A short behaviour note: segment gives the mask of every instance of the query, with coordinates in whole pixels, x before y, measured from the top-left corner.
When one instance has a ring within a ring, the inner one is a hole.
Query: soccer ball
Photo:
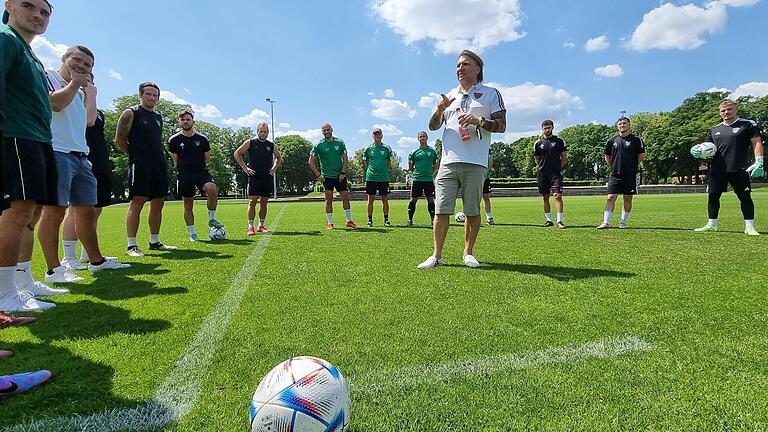
[[[454,215],[456,222],[460,222],[461,223],[465,221],[466,217],[465,213],[461,211],[459,211]]]
[[[708,142],[704,142],[694,146],[690,149],[691,154],[694,158],[708,160],[713,158],[717,151],[717,148],[714,143]]]
[[[351,401],[347,382],[339,370],[334,366],[324,360],[314,357],[305,356],[292,358],[276,366],[264,377],[253,395],[250,407],[250,432],[346,432],[349,426],[350,406]]]
[[[208,234],[210,239],[213,240],[222,240],[226,238],[226,232],[223,226],[222,228],[211,227],[209,230]]]

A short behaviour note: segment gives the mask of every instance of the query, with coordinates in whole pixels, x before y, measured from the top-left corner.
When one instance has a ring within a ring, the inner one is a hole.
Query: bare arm
[[[612,166],[612,159],[610,155],[604,155],[604,159],[606,162],[608,166]]]
[[[638,155],[638,162],[642,162],[645,158],[645,153],[642,153]]]
[[[348,168],[349,161],[348,156],[345,152],[342,156],[342,167],[341,171],[342,173],[346,173]],[[346,174],[340,174],[339,179],[339,181],[342,181],[342,177],[346,178]]]
[[[49,96],[51,107],[54,112],[61,112],[72,103],[78,91],[85,83],[83,80],[83,75],[73,74],[71,81],[65,86],[60,89],[50,92]]]
[[[568,152],[566,151],[561,153],[561,159],[560,164],[561,168],[563,167],[567,164],[568,160]]]
[[[317,179],[319,179],[323,177],[317,168],[317,158],[314,156],[310,156],[308,160],[308,165],[311,170]]]
[[[491,118],[488,122],[489,124],[489,131],[491,132],[504,133],[506,130],[506,111],[498,111],[491,114]]]
[[[758,136],[751,139],[751,140],[754,146],[754,154],[756,157],[760,156],[764,156],[764,146],[762,138]]]
[[[250,140],[246,140],[234,151],[233,155],[236,162],[245,173],[249,176],[255,175],[255,171],[254,171],[244,163],[243,157],[250,147]]]
[[[274,145],[273,150],[273,154],[275,158],[272,168],[269,172],[273,175],[281,164],[282,160],[282,157],[277,145]]]
[[[429,122],[429,129],[433,131],[438,130],[442,125],[444,121],[443,113],[453,102],[455,98],[448,99],[445,94],[441,94],[441,99],[438,103],[436,110],[432,115]]]
[[[541,156],[535,155],[534,154],[534,159],[537,166],[540,166],[541,162]]]
[[[409,161],[408,170],[411,172],[413,172],[415,168],[414,162],[413,161]]]
[[[97,90],[95,86],[89,82],[89,85],[83,89],[85,94],[84,102],[87,114],[87,126],[91,127],[95,124],[98,114],[96,102]]]
[[[128,153],[128,136],[130,132],[134,115],[132,109],[126,109],[121,115],[118,121],[116,129],[116,133],[114,143],[124,152]]]
[[[178,156],[176,153],[170,152],[171,160],[172,158],[173,165],[175,169],[178,167]],[[207,164],[207,161],[206,162]]]
[[[212,152],[210,150],[204,153],[204,161],[206,165],[208,165],[210,161],[212,156]]]

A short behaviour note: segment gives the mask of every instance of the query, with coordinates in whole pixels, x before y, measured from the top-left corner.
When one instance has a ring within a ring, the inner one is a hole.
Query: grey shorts
[[[97,182],[95,177],[92,172],[92,167],[91,163],[85,155],[78,155],[54,151],[56,166],[58,173],[57,198],[57,205],[63,207],[74,205],[94,206],[97,202]]]
[[[441,165],[435,179],[435,214],[453,214],[459,191],[461,191],[463,206],[463,212],[468,216],[476,216],[480,214],[480,204],[487,168],[481,165],[466,163],[452,163],[445,165]]]

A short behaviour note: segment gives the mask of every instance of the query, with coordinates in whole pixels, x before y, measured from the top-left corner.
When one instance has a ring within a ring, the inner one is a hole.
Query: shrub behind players
[[[562,168],[567,162],[568,151],[566,142],[561,138],[553,134],[554,124],[552,120],[543,120],[542,125],[542,138],[534,144],[533,152],[535,161],[538,166],[537,179],[539,192],[542,196],[543,202],[543,208],[546,220],[544,224],[545,228],[553,225],[550,202],[550,193],[554,196],[557,213],[557,227],[561,229],[565,228],[563,217],[562,183],[563,183]]]
[[[274,188],[274,175],[282,160],[281,155],[276,145],[267,139],[269,133],[269,129],[266,123],[262,122],[257,125],[257,138],[247,140],[235,150],[234,157],[237,163],[248,176],[248,196],[249,200],[247,214],[248,226],[247,235],[252,237],[256,232],[263,233],[268,231],[265,226],[267,211],[268,199],[273,196]],[[259,223],[258,228],[254,230],[255,207],[259,202]],[[244,163],[243,156],[248,153],[248,164]]]
[[[346,218],[346,226],[351,229],[356,229],[357,227],[353,220],[350,205],[348,182],[346,176],[346,171],[348,167],[348,157],[345,142],[333,136],[333,129],[329,123],[324,123],[321,128],[324,139],[312,148],[308,162],[310,168],[316,177],[324,186],[325,200],[325,208],[327,220],[327,229],[334,230],[333,219],[333,197],[334,189],[340,193]],[[318,160],[320,164],[320,169],[318,172],[317,165]]]
[[[632,208],[632,200],[637,191],[637,173],[639,164],[645,157],[645,146],[642,140],[630,133],[630,118],[622,117],[617,120],[616,125],[619,133],[607,142],[605,150],[605,161],[611,168],[611,173],[608,179],[607,189],[608,195],[605,207],[603,223],[599,225],[596,229],[606,229],[610,227],[610,222],[618,195],[623,194],[623,210],[619,228],[625,228]]]
[[[426,197],[428,205],[428,211],[431,223],[434,223],[435,211],[434,199],[435,195],[434,175],[439,165],[439,158],[436,151],[428,145],[428,134],[424,131],[420,131],[417,136],[420,146],[409,154],[409,170],[412,175],[412,180],[411,199],[408,205],[408,226],[413,225],[413,219],[416,209],[416,205],[419,199],[422,195]]]
[[[177,172],[177,193],[183,198],[184,212],[184,218],[191,241],[198,241],[199,237],[195,229],[193,208],[194,198],[198,189],[207,195],[208,221],[208,227],[220,228],[224,226],[215,219],[217,204],[218,189],[206,167],[211,158],[211,148],[208,138],[194,130],[194,113],[190,110],[182,110],[178,116],[178,121],[182,130],[169,139],[169,151]]]
[[[731,100],[725,100],[719,106],[719,112],[723,122],[712,128],[705,141],[714,143],[718,147],[709,169],[708,198],[708,207],[709,221],[705,226],[695,229],[696,232],[715,232],[717,228],[720,205],[720,197],[730,183],[741,204],[741,208],[745,223],[745,234],[756,236],[760,235],[754,227],[754,216],[755,210],[753,201],[751,197],[751,177],[764,177],[764,151],[763,142],[755,122],[737,117],[738,108],[735,102]],[[755,163],[747,168],[748,160],[748,153],[751,145],[754,145]]]

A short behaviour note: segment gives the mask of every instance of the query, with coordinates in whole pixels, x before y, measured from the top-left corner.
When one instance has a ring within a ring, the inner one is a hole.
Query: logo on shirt
[[[540,149],[543,150],[545,149],[545,144],[543,143],[540,144]]]
[[[183,143],[180,143],[179,147],[183,150],[185,146],[185,143],[181,142]]]
[[[615,148],[617,148],[619,144],[618,141],[614,141],[613,146]]]
[[[483,96],[483,93],[479,92],[475,92],[474,95],[475,99],[478,99]]]
[[[740,130],[742,128],[737,127],[732,129],[733,134],[737,134]]]
[[[338,145],[333,147],[335,148],[334,149],[338,151],[340,148]]]
[[[631,143],[627,141],[625,141],[625,147],[628,147],[626,148],[630,147],[630,145]]]
[[[721,132],[719,131],[715,133],[715,136],[717,136],[721,135]]]
[[[380,153],[382,155],[386,154],[385,153],[385,151],[381,150]]]
[[[158,127],[162,127],[161,121],[156,119],[156,124],[157,122]]]
[[[194,141],[194,142],[196,146],[196,147],[200,147],[200,141]]]

